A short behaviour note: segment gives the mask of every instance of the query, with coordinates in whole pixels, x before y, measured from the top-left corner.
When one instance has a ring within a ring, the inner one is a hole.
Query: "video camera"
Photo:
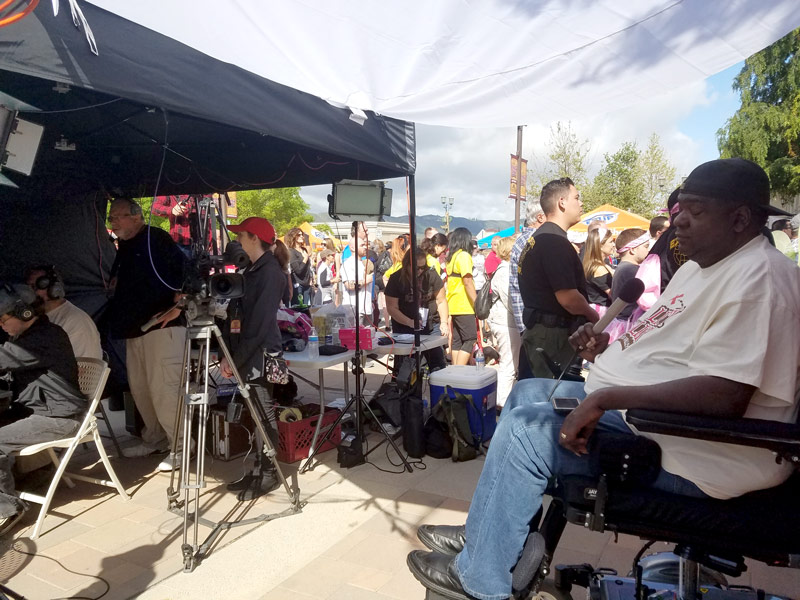
[[[241,297],[244,293],[244,278],[240,273],[224,273],[225,267],[230,265],[238,269],[245,267],[250,260],[239,242],[231,241],[227,245],[222,255],[211,255],[206,251],[202,250],[198,252],[195,247],[192,258],[188,263],[182,291],[185,294],[202,298],[229,299]]]
[[[227,237],[227,229],[223,221],[216,213],[216,200],[203,197],[195,197],[196,204],[195,219],[190,220],[190,226],[192,241],[192,256],[186,267],[182,291],[185,297],[186,315],[190,322],[203,317],[214,317],[220,311],[212,300],[228,300],[243,297],[245,289],[244,278],[242,274],[225,272],[226,267],[232,266],[238,269],[244,268],[249,262],[249,258],[238,241],[228,241],[222,254],[211,253],[209,249],[216,250],[218,240],[221,244],[223,236]]]

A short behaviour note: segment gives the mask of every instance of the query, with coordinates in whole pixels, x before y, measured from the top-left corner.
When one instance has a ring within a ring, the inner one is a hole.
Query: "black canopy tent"
[[[415,168],[415,134],[413,124],[369,113],[363,123],[352,120],[350,111],[212,58],[153,31],[88,4],[81,5],[95,35],[100,54],[94,56],[82,32],[75,28],[67,11],[54,16],[49,4],[41,3],[33,13],[0,31],[0,103],[8,105],[16,99],[39,110],[21,112],[20,117],[44,126],[44,134],[31,177],[5,172],[20,188],[0,186],[0,279],[19,279],[22,265],[33,262],[53,262],[64,274],[71,291],[101,290],[113,251],[103,231],[107,197],[121,194],[136,197],[175,193],[203,193],[329,183],[345,178],[366,180],[412,175]]]

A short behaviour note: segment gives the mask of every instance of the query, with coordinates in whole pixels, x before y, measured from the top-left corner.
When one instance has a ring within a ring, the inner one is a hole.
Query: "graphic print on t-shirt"
[[[668,319],[684,311],[685,305],[682,299],[685,294],[680,294],[673,297],[668,304],[660,306],[647,318],[641,318],[632,329],[618,339],[623,351],[631,346],[638,340],[648,332],[661,328]]]

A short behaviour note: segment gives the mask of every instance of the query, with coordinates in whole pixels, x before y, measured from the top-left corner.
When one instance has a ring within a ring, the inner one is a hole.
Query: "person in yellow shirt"
[[[465,228],[458,228],[449,234],[447,273],[447,300],[452,322],[452,365],[467,365],[471,356],[473,347],[477,340],[477,328],[474,308],[474,304],[477,294],[472,275],[473,266],[471,252],[472,234]]]
[[[441,264],[440,264],[435,251],[435,247],[432,239],[427,238],[421,241],[420,248],[425,252],[426,263],[427,267],[433,269],[441,278]]]

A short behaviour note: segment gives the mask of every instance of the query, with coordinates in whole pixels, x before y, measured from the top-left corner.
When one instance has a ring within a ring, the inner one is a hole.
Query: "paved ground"
[[[98,598],[110,586],[103,599],[166,600],[216,598],[249,600],[318,599],[423,599],[424,591],[406,569],[405,556],[412,549],[422,547],[414,536],[417,525],[427,522],[462,524],[483,460],[461,463],[426,458],[412,473],[397,473],[396,458],[381,448],[369,457],[374,462],[349,470],[339,469],[333,452],[327,452],[313,472],[296,476],[296,463],[285,470],[298,483],[307,504],[301,513],[270,522],[231,529],[218,538],[207,557],[192,573],[184,573],[181,552],[183,519],[166,511],[169,476],[153,471],[161,457],[113,460],[132,499],[126,503],[112,492],[79,482],[75,489],[60,488],[43,534],[36,542],[28,538],[36,510],[32,510],[7,542],[0,560],[0,580],[16,592],[37,600],[74,597]],[[213,520],[248,518],[284,510],[289,506],[286,493],[279,490],[256,502],[241,504],[223,487],[242,473],[242,458],[226,462],[216,460],[208,462],[208,484],[199,503],[203,516]],[[570,563],[588,562],[626,571],[641,541],[623,535],[616,543],[611,536],[592,533],[569,525],[555,561]],[[762,586],[776,593],[799,595],[800,572],[753,565],[739,583]],[[379,369],[372,368],[368,388],[374,390],[380,382]],[[310,402],[317,398],[316,392],[304,384],[300,393]],[[340,385],[340,368],[325,377],[330,385]],[[117,431],[123,432],[122,413],[111,413]],[[200,539],[204,540],[211,529],[199,527]]]

